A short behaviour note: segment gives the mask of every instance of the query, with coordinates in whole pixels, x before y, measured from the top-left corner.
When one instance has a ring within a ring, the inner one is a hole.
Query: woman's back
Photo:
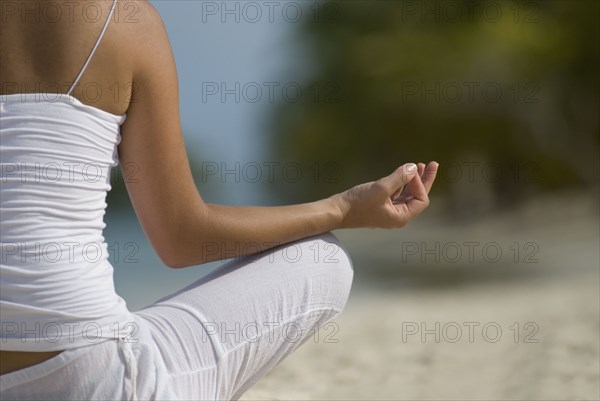
[[[1,130],[0,165],[2,230],[0,235],[2,286],[0,305],[2,320],[2,350],[19,351],[53,351],[76,347],[127,333],[130,314],[123,299],[115,293],[112,268],[103,235],[106,191],[110,190],[110,171],[118,163],[117,146],[121,140],[120,127],[126,118],[90,104],[88,88],[93,87],[98,95],[107,84],[102,80],[103,66],[95,63],[114,16],[113,2],[105,2],[109,7],[101,13],[100,31],[77,20],[65,20],[46,32],[48,21],[35,23],[35,15],[23,14],[20,21],[3,26],[3,37],[11,39],[2,41],[3,53],[13,56],[5,63],[2,59],[3,88],[16,93],[0,95],[0,122]],[[57,55],[52,62],[49,47],[40,46],[40,41],[72,37],[86,38],[92,30],[96,36],[86,51],[73,52],[86,55],[75,70],[75,77],[87,76],[87,80],[60,80],[61,71],[73,71],[65,65],[75,57]],[[80,95],[88,104],[70,95],[78,86]],[[106,96],[94,96],[100,107],[108,108],[100,100]],[[28,16],[35,28],[25,29]],[[95,65],[96,74],[87,71]],[[19,61],[24,68],[15,68]],[[39,48],[40,57],[33,52]],[[36,60],[26,64],[23,60]]]
[[[33,92],[40,93],[67,93],[84,65],[107,20],[113,2],[109,0],[82,2],[53,2],[39,1],[10,3],[2,6],[2,23],[0,27],[0,58],[1,94]],[[130,52],[131,35],[140,23],[139,9],[137,13],[132,8],[139,8],[145,2],[129,2],[121,4],[117,2],[113,15],[99,46],[72,94],[84,103],[118,115],[125,114],[130,101],[134,53]]]

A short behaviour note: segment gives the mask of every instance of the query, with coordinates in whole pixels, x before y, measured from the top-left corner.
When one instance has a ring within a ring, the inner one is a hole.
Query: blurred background
[[[255,386],[243,399],[600,399],[599,116],[600,3],[595,1],[217,1],[153,1],[168,30],[178,66],[183,130],[196,182],[206,202],[236,205],[276,205],[312,201],[386,175],[405,162],[438,161],[441,167],[428,211],[403,230],[344,230],[336,232],[354,260],[355,281],[346,312],[321,337],[307,343]],[[110,249],[118,292],[134,311],[198,279],[220,263],[177,270],[166,269],[152,250],[136,220],[119,171],[115,169],[108,201],[106,237]]]

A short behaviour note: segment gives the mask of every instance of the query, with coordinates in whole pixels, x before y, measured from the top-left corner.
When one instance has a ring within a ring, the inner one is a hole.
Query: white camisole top
[[[107,192],[111,189],[110,172],[118,163],[117,145],[121,142],[120,125],[125,121],[126,115],[116,115],[83,103],[71,95],[93,56],[111,20],[116,2],[114,1],[101,33],[81,70],[67,94],[35,93],[0,95],[0,351],[58,351],[97,343],[107,339],[123,338],[136,331],[131,314],[122,298],[115,292],[112,266],[108,259],[108,250],[103,234]]]

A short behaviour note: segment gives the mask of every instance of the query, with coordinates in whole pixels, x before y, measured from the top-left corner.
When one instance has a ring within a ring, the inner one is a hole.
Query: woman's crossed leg
[[[279,246],[257,254],[228,262],[189,286],[135,313],[149,330],[167,370],[171,388],[181,399],[237,399],[255,383],[293,351],[310,338],[326,323],[338,316],[346,305],[353,279],[353,270],[350,258],[333,234],[327,233]]]

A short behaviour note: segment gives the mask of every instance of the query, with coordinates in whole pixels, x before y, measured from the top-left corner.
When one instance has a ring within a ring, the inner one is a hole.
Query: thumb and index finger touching
[[[421,182],[427,194],[429,192],[435,179],[439,164],[436,162],[431,162],[426,165],[422,163],[417,164],[411,163],[406,163],[399,167],[389,175],[380,179],[381,182],[388,192],[391,194],[395,192],[403,186],[411,182],[416,177],[418,177],[417,181]]]
[[[397,168],[394,172],[387,176],[380,179],[381,183],[389,195],[398,194],[403,191],[404,187],[410,198],[407,203],[408,209],[423,209],[429,204],[428,194],[436,177],[438,166],[438,162],[431,162],[426,165],[422,163],[416,165],[413,163],[407,163]]]
[[[408,183],[418,175],[418,168],[416,164],[412,163],[406,163],[398,168],[388,176],[384,177],[379,180],[383,186],[390,195]]]

